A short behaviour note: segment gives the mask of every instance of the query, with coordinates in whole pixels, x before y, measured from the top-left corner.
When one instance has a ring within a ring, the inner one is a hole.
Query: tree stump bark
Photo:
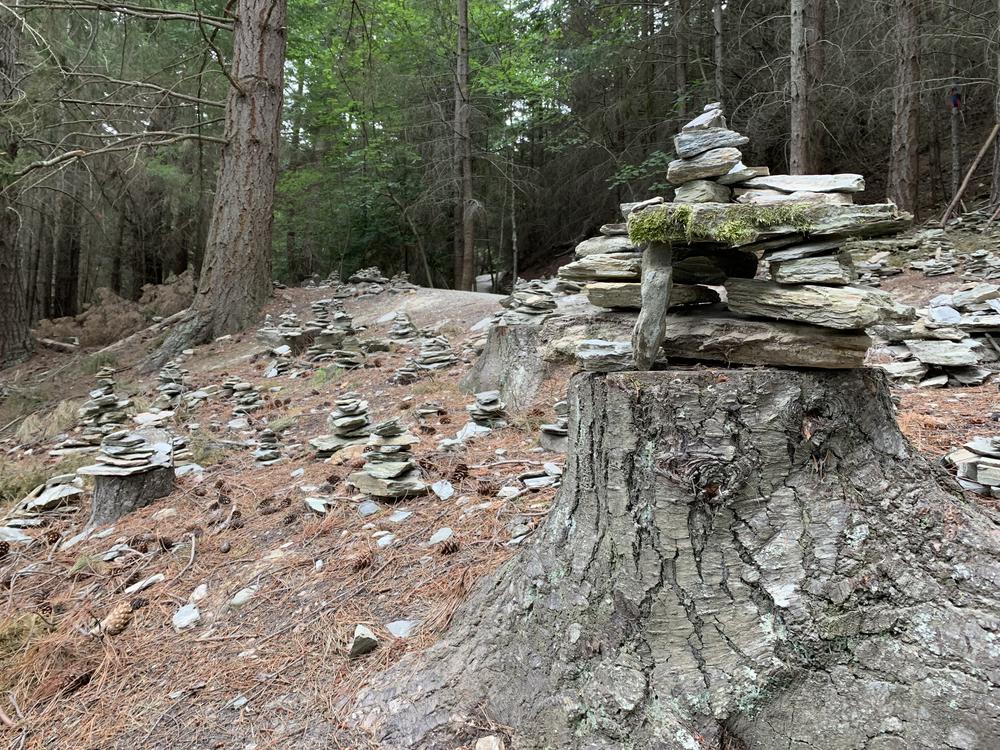
[[[131,512],[147,505],[159,498],[166,496],[172,491],[174,482],[174,469],[167,467],[158,467],[148,471],[127,476],[114,476],[96,475],[92,503],[91,526],[106,525]]]
[[[641,292],[642,304],[632,337],[633,352],[636,368],[640,370],[651,370],[663,343],[666,331],[666,320],[670,301],[673,271],[672,267],[673,257],[672,245],[658,243],[651,243],[643,252],[643,262]]]
[[[576,375],[570,385],[571,422],[569,460],[563,485],[546,522],[522,553],[477,587],[439,643],[379,676],[360,697],[353,718],[390,748],[451,748],[475,736],[484,717],[512,728],[515,748],[797,750],[897,750],[1000,747],[1000,609],[997,517],[966,499],[947,474],[915,453],[898,430],[883,375],[869,371],[698,370]]]

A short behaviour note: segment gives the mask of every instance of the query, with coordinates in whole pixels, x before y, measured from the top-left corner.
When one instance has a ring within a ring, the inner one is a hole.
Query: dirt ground
[[[250,331],[197,349],[187,363],[192,387],[208,386],[236,374],[268,392],[268,407],[252,416],[253,428],[279,428],[286,463],[258,468],[247,451],[222,442],[232,405],[214,398],[183,417],[202,426],[191,438],[205,470],[204,479],[181,478],[173,494],[121,520],[106,534],[65,549],[62,544],[84,527],[88,510],[49,518],[32,545],[15,549],[0,563],[0,737],[9,747],[72,750],[119,748],[362,748],[375,743],[348,730],[344,719],[360,686],[410,650],[426,648],[437,639],[474,583],[513,557],[512,527],[538,527],[556,492],[550,488],[503,501],[499,488],[518,485],[517,474],[563,457],[537,447],[538,425],[553,419],[552,404],[561,398],[572,369],[561,370],[545,384],[528,411],[458,454],[438,451],[437,441],[463,426],[470,397],[458,388],[469,361],[407,386],[390,384],[389,375],[415,352],[404,345],[373,357],[375,367],[326,375],[315,369],[299,378],[263,379],[264,350]],[[363,518],[344,478],[362,462],[355,452],[327,463],[314,459],[307,440],[324,432],[334,397],[353,389],[369,400],[375,421],[398,415],[421,438],[414,450],[428,481],[451,480],[456,494],[445,501],[433,495],[384,506],[377,514]],[[4,471],[55,475],[63,469],[45,454],[51,440],[23,446],[12,438],[29,412],[43,423],[61,400],[83,400],[99,364],[118,367],[119,389],[142,403],[150,399],[156,380],[135,367],[158,339],[151,338],[112,355],[41,352],[25,365],[2,374],[10,393],[0,412]],[[996,384],[976,388],[898,391],[900,427],[922,452],[935,458],[973,436],[1000,433]],[[437,289],[348,300],[347,311],[374,336],[383,336],[390,324],[375,321],[399,308],[409,312],[417,326],[433,326],[447,336],[458,353],[472,325],[498,311],[498,296]],[[155,574],[164,579],[137,594],[147,601],[120,636],[96,638],[86,632],[116,605],[135,598],[124,589]],[[308,320],[310,301],[329,295],[329,289],[281,289],[266,311],[275,316],[291,308]],[[368,656],[351,660],[346,652],[356,625],[365,624],[378,634],[382,646]],[[176,633],[171,618],[201,585],[206,591],[198,605],[202,618],[195,628]],[[309,491],[333,495],[335,502],[327,516],[317,516],[302,503]],[[442,403],[447,414],[419,424],[411,408],[428,399]],[[449,555],[427,542],[436,530],[448,526],[459,544]],[[421,623],[409,638],[394,638],[385,626],[402,619]],[[373,535],[380,530],[396,534],[397,544],[381,549]],[[129,551],[113,560],[101,559],[115,542],[128,543]],[[237,592],[246,592],[243,605],[232,602]],[[494,729],[483,716],[482,734]]]

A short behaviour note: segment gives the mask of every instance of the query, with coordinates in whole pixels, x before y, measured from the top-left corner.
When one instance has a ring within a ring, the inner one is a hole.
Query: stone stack
[[[79,436],[73,436],[63,441],[51,451],[51,455],[65,455],[78,452],[89,452],[97,449],[104,437],[121,429],[128,419],[127,411],[132,405],[131,400],[115,393],[116,383],[114,379],[114,369],[110,367],[103,367],[96,373],[96,388],[88,393],[89,399],[78,409],[77,416],[81,430]]]
[[[648,369],[659,356],[740,364],[832,368],[860,367],[871,342],[864,330],[881,321],[911,319],[914,311],[897,304],[884,292],[856,285],[856,272],[843,244],[850,238],[894,234],[910,226],[913,218],[892,204],[854,205],[852,195],[865,187],[860,175],[770,175],[768,169],[744,166],[740,149],[748,139],[727,127],[721,108],[711,104],[674,139],[678,159],[670,163],[667,178],[676,188],[673,203],[657,198],[620,207],[627,223],[604,225],[601,236],[578,245],[575,261],[559,269],[560,277],[585,283],[590,303],[603,308],[640,310],[631,348],[622,342],[589,342],[583,353],[586,368],[621,367],[630,356],[638,369]],[[716,288],[725,287],[725,304]]]
[[[189,372],[182,368],[178,360],[171,360],[160,369],[158,373],[159,384],[157,388],[158,395],[152,406],[158,409],[172,409],[177,405],[180,397],[187,389],[186,379]]]
[[[220,392],[224,398],[235,400],[236,404],[233,411],[238,414],[248,414],[263,408],[264,404],[263,398],[255,386],[237,377],[227,377],[220,386]]]
[[[506,404],[501,400],[499,390],[481,392],[476,394],[474,403],[466,406],[471,420],[479,426],[494,428],[507,426],[506,415]]]
[[[976,438],[965,444],[963,448],[953,451],[944,457],[943,462],[945,466],[955,471],[957,480],[962,487],[988,497],[1000,498],[1000,436]]]
[[[389,291],[392,293],[397,293],[405,291],[417,290],[419,287],[411,282],[407,272],[399,272],[389,279]]]
[[[371,421],[369,413],[369,405],[357,392],[347,392],[336,398],[334,410],[330,414],[327,421],[331,434],[311,439],[310,444],[316,449],[318,458],[327,458],[346,446],[366,444],[371,433]]]
[[[358,269],[355,273],[348,277],[348,282],[353,283],[359,283],[385,285],[390,280],[385,277],[381,271],[377,266]]]
[[[413,358],[408,358],[406,362],[399,368],[395,371],[391,378],[392,382],[399,385],[406,385],[415,382],[419,379],[420,374],[413,361]]]
[[[282,459],[279,447],[279,441],[278,436],[273,430],[265,428],[258,434],[257,447],[253,454],[254,459],[259,465],[266,466],[280,462]]]
[[[413,360],[413,366],[420,371],[432,371],[447,368],[459,360],[452,350],[446,337],[438,335],[427,338],[423,341],[421,349]]]
[[[421,469],[412,456],[411,447],[419,442],[419,438],[413,435],[399,422],[397,417],[375,425],[367,442],[369,449],[364,455],[366,462],[362,469],[349,475],[348,482],[364,494],[375,497],[394,499],[423,495],[428,491],[428,484],[423,480]]]
[[[354,350],[359,348],[356,336],[356,331],[352,317],[344,310],[340,301],[335,299],[325,299],[312,303],[314,319],[309,321],[306,329],[313,341],[306,351],[307,358],[312,362],[321,363],[336,359],[336,352],[348,349]]]
[[[92,476],[129,476],[173,465],[173,443],[166,441],[152,442],[143,434],[126,430],[118,430],[105,436],[101,442],[96,464],[78,469],[78,474]]]
[[[345,370],[359,369],[365,366],[367,360],[364,352],[357,350],[341,350],[332,351],[327,361],[335,367]]]
[[[553,405],[556,419],[554,423],[540,425],[541,436],[540,441],[541,447],[551,451],[560,452],[566,452],[568,445],[569,406],[567,401],[563,400]]]
[[[504,299],[501,303],[506,309],[501,318],[506,324],[540,324],[556,310],[557,304],[553,292],[541,281],[524,282],[519,280],[514,291],[510,297]]]
[[[275,349],[286,346],[296,355],[304,349],[304,330],[296,314],[292,310],[279,315],[279,320],[276,325],[270,315],[266,316],[264,325],[257,332],[257,339],[271,348]]]
[[[399,311],[394,314],[392,325],[388,332],[389,339],[394,342],[409,342],[418,338],[419,334],[410,317],[405,312]]]

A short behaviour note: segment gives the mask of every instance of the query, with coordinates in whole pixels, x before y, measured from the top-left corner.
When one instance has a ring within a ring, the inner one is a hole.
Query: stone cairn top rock
[[[502,301],[501,305],[507,309],[501,316],[501,320],[508,324],[538,324],[543,322],[556,310],[557,305],[554,293],[542,281],[536,280],[528,282],[519,279],[513,293]]]
[[[93,476],[129,476],[150,471],[157,468],[172,467],[174,446],[169,438],[152,443],[144,433],[119,430],[105,436],[101,443],[96,464],[79,468],[77,474]]]
[[[96,387],[88,393],[88,399],[77,411],[78,425],[81,429],[79,434],[68,437],[50,451],[50,455],[57,456],[96,451],[105,436],[121,429],[128,420],[128,411],[132,405],[131,400],[116,393],[115,369],[111,367],[106,366],[100,368],[96,374]]]
[[[327,424],[331,434],[320,436],[309,441],[319,458],[327,458],[346,446],[366,444],[371,433],[372,422],[369,413],[369,404],[357,392],[347,392],[339,396],[334,403],[335,407],[328,417]]]
[[[478,425],[491,428],[503,427],[507,425],[506,404],[501,400],[500,391],[493,390],[475,394],[475,401],[471,404],[466,406],[470,419]]]
[[[941,294],[932,299],[927,307],[918,311],[920,318],[913,324],[887,324],[874,327],[871,332],[885,344],[883,350],[892,356],[892,361],[876,365],[884,370],[893,381],[904,386],[934,387],[981,385],[1000,367],[1000,354],[993,344],[994,335],[1000,336],[1000,284],[969,284],[949,294]]]
[[[668,181],[676,187],[673,203],[659,198],[620,206],[626,223],[604,225],[600,235],[577,246],[575,260],[559,269],[559,277],[583,283],[591,304],[608,309],[640,311],[631,345],[585,345],[578,354],[585,369],[647,369],[663,357],[740,364],[843,369],[861,366],[871,341],[864,330],[878,322],[912,320],[913,312],[876,289],[859,286],[851,258],[842,248],[847,239],[897,233],[911,225],[912,217],[891,204],[853,205],[853,194],[865,188],[860,175],[771,175],[766,167],[746,167],[740,149],[749,139],[728,128],[720,105],[710,104],[674,138],[676,160],[668,165]],[[725,287],[725,304],[716,290],[708,287]]]
[[[349,475],[348,482],[364,494],[374,497],[395,499],[425,495],[429,487],[422,477],[422,473],[411,452],[412,445],[419,443],[419,439],[407,430],[396,417],[375,425],[367,441],[368,449],[364,455],[366,462],[362,469]]]
[[[542,448],[556,452],[566,452],[568,445],[569,406],[567,401],[561,400],[554,405],[555,423],[544,424],[540,425],[540,444]]]
[[[942,459],[944,465],[955,472],[957,481],[967,490],[971,490],[988,497],[1000,498],[1000,435],[996,436],[975,438],[961,448],[951,452]]]
[[[264,401],[262,396],[254,385],[235,376],[226,378],[219,388],[223,398],[235,400],[236,404],[233,410],[235,414],[249,414],[264,407]]]

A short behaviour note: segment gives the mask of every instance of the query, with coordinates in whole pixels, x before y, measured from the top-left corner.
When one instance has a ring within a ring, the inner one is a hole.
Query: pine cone
[[[440,416],[439,420],[439,424],[446,425],[451,424],[452,420],[447,414]]]
[[[460,547],[460,543],[457,538],[453,537],[444,541],[440,546],[439,550],[441,555],[452,555],[459,551]]]
[[[528,413],[529,416],[534,417],[541,417],[545,416],[545,410],[540,407],[533,407]]]
[[[285,525],[289,525],[295,522],[298,516],[294,513],[289,513],[283,518],[283,522]]]
[[[55,529],[51,529],[45,533],[45,540],[49,545],[53,545],[57,544],[60,540],[61,536]]]
[[[4,558],[9,554],[10,550],[10,545],[8,541],[4,540],[0,540],[0,559]]]
[[[464,463],[458,463],[455,467],[452,472],[451,480],[454,482],[460,482],[469,476],[469,467]]]
[[[351,565],[352,571],[356,573],[369,567],[374,563],[374,556],[370,551],[354,558]]]
[[[146,607],[149,603],[148,599],[141,597],[137,597],[131,600],[130,604],[132,611],[135,611]]]
[[[438,431],[433,427],[429,425],[420,424],[418,429],[422,434],[429,435],[433,435]]]
[[[225,493],[220,491],[217,501],[220,506],[228,506],[231,502],[231,498]]]
[[[91,632],[92,635],[102,635],[115,636],[121,634],[128,626],[132,620],[133,614],[132,602],[124,601],[115,605]]]
[[[480,479],[478,482],[477,490],[480,495],[484,497],[491,497],[495,496],[499,489],[496,483],[490,480]]]

